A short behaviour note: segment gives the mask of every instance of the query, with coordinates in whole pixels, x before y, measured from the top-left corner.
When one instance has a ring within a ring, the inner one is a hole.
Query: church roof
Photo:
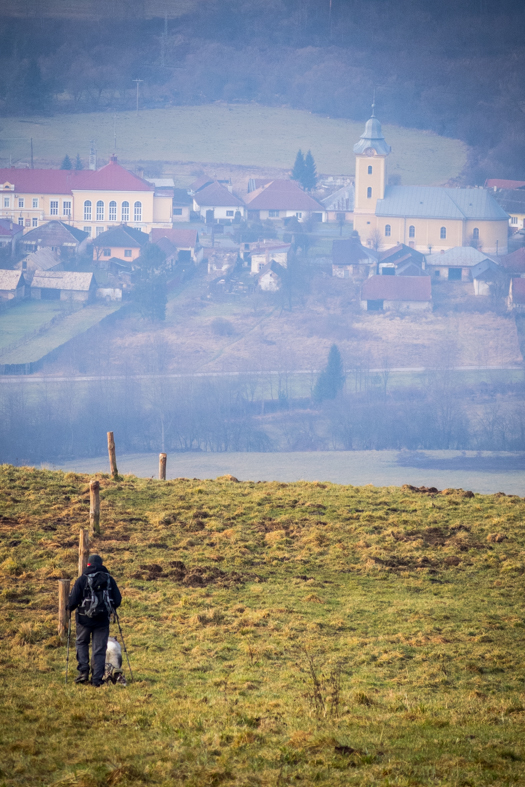
[[[386,156],[390,153],[391,148],[386,142],[382,130],[380,121],[372,113],[372,117],[366,123],[364,132],[361,136],[359,141],[355,144],[353,149],[355,154],[363,154],[367,149],[372,148],[377,154]]]
[[[508,215],[497,203],[488,191],[481,189],[468,189],[433,187],[407,186],[388,186],[385,190],[385,198],[377,201],[376,216],[383,217],[397,217],[418,218],[488,220],[508,220]]]

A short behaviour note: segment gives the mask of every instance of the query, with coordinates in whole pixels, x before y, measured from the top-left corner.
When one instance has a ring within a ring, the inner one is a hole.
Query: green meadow
[[[0,785],[102,787],[114,785],[254,786],[301,785],[467,786],[524,784],[525,742],[523,547],[524,499],[502,495],[482,496],[467,492],[343,486],[321,483],[239,483],[229,475],[210,482],[180,478],[168,482],[101,475],[101,533],[92,544],[116,578],[125,596],[120,616],[135,678],[127,688],[74,686],[74,657],[68,685],[64,684],[66,648],[56,635],[57,579],[76,576],[78,531],[88,521],[90,476],[4,466],[0,470],[0,589],[3,613],[0,625],[1,711]]]
[[[58,166],[67,152],[73,158],[78,151],[86,161],[91,140],[95,139],[100,159],[106,162],[114,149],[114,133],[117,140],[117,153],[123,163],[157,161],[166,163],[195,162],[201,164],[230,164],[235,166],[291,169],[298,149],[313,151],[319,173],[354,175],[353,146],[363,132],[365,119],[361,122],[324,117],[302,110],[254,105],[218,104],[174,107],[136,112],[67,114],[46,118],[4,118],[2,124],[2,166],[9,166],[9,155],[14,160],[29,161],[29,144],[32,136],[37,166],[53,164]],[[458,176],[466,162],[466,147],[461,141],[440,137],[430,132],[384,125],[383,130],[392,150],[389,160],[389,174],[400,174],[403,185],[440,185]]]

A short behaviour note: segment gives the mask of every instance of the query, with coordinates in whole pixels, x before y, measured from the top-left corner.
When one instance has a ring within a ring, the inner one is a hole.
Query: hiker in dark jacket
[[[109,633],[110,609],[115,610],[120,606],[122,598],[116,582],[103,565],[102,558],[98,555],[89,556],[86,570],[76,581],[68,601],[69,612],[76,610],[76,648],[78,667],[77,683],[87,683],[89,679],[89,642],[92,637],[92,673],[91,682],[94,687],[102,685],[105,668],[106,651]]]

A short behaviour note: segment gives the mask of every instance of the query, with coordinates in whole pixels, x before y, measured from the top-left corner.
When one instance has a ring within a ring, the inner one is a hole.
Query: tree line
[[[169,20],[166,32],[164,19],[119,19],[117,32],[109,20],[99,22],[37,19],[4,19],[0,29],[0,110],[4,115],[133,108],[135,97],[133,79],[142,78],[143,106],[156,107],[224,101],[255,101],[268,105],[288,105],[331,116],[365,120],[375,87],[379,114],[383,122],[426,129],[465,141],[472,148],[465,180],[480,183],[489,175],[525,179],[525,83],[525,44],[521,33],[525,20],[525,6],[518,0],[443,0],[439,5],[429,0],[406,0],[401,5],[380,0],[333,0],[332,4],[309,0],[275,0],[271,3],[242,0],[202,0],[180,18]]]

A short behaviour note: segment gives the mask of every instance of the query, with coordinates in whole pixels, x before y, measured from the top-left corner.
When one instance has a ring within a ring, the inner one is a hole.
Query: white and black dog
[[[106,684],[111,682],[114,684],[118,683],[125,686],[127,683],[122,668],[122,650],[120,645],[116,638],[110,636],[108,639],[106,654],[105,672],[103,680]]]

